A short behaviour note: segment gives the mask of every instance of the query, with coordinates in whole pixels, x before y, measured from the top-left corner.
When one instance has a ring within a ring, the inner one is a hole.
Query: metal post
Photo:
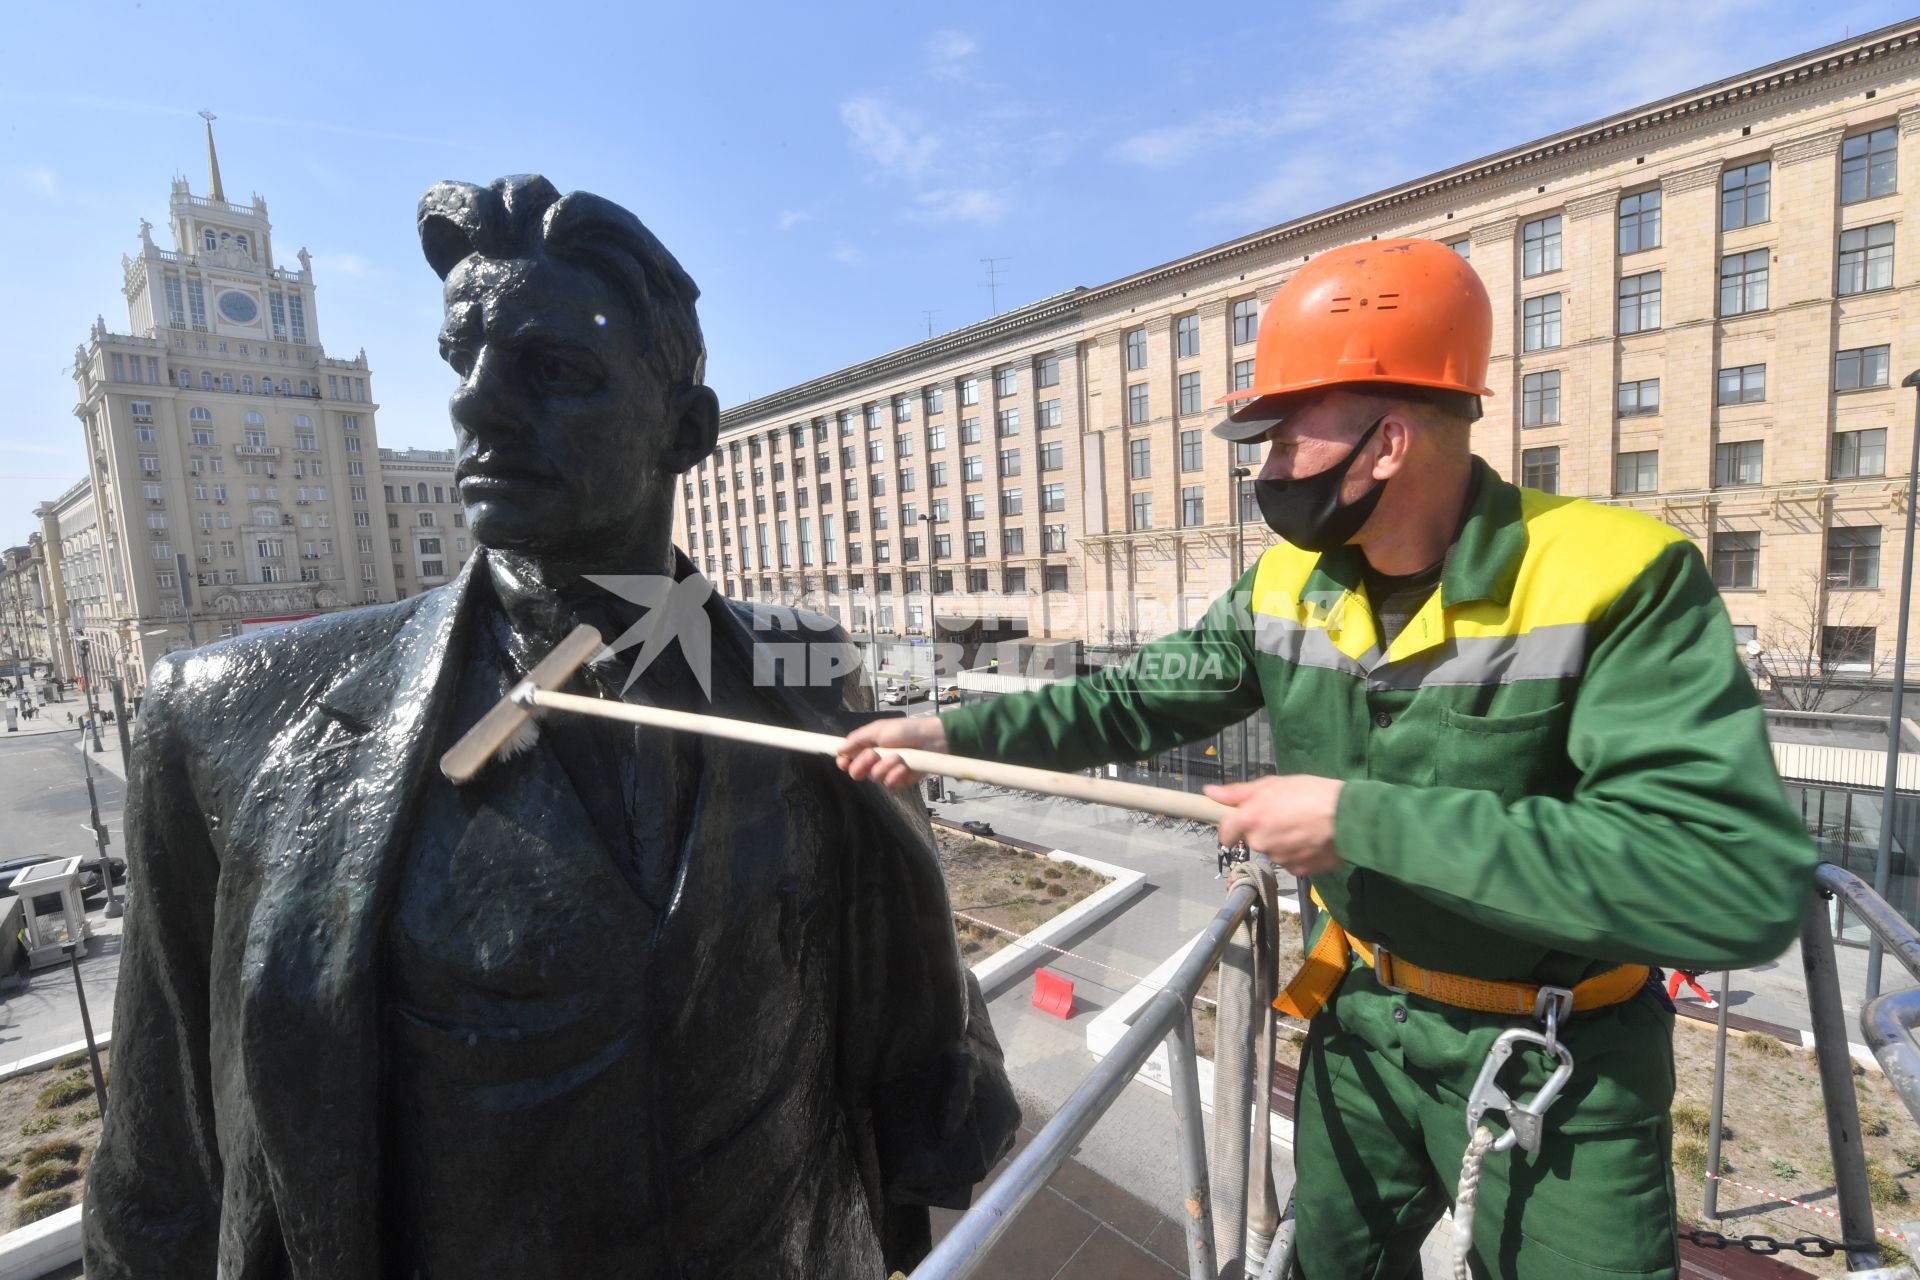
[[[1873,888],[1884,899],[1888,891],[1899,759],[1902,734],[1902,714],[1915,549],[1916,501],[1920,496],[1920,369],[1905,377],[1901,386],[1916,388],[1915,420],[1906,499],[1906,522],[1899,608],[1897,617],[1894,672],[1889,720],[1887,756],[1879,838],[1875,861]],[[1883,951],[1877,934],[1869,938],[1865,999],[1873,999],[1880,991]]]
[[[116,723],[124,770],[130,768],[130,730],[127,722],[126,705],[123,681],[120,676],[115,675],[109,678],[109,686],[116,718]]]
[[[1193,1026],[1190,1008],[1182,1009],[1167,1040],[1176,1129],[1184,1184],[1183,1217],[1191,1280],[1216,1280],[1212,1220],[1203,1115],[1199,1096]],[[1217,1117],[1219,1124],[1245,1123],[1244,1110],[1241,1115]]]
[[[1808,902],[1802,925],[1801,950],[1837,1196],[1843,1238],[1849,1241],[1873,1240],[1873,1209],[1868,1189],[1855,1090],[1832,937],[1829,928],[1824,897],[1814,893]],[[1866,1270],[1880,1265],[1876,1250],[1847,1253],[1848,1270]]]
[[[927,592],[928,596],[927,629],[929,661],[929,691],[936,719],[940,716],[936,617],[935,606],[937,563],[934,520],[930,512],[919,516],[925,527],[927,562]],[[946,799],[946,790],[943,778],[935,777],[933,782],[936,793],[935,799]]]
[[[92,1027],[79,965],[80,943],[69,943],[66,947],[74,980],[91,1070],[101,1114],[104,1118],[107,1105],[106,1082],[100,1066],[98,1047]]]
[[[90,820],[96,843],[96,857],[100,868],[108,898],[105,914],[108,918],[117,918],[124,914],[113,890],[111,862],[106,850],[108,841],[105,828],[100,818],[95,782],[90,759],[85,751],[81,753],[90,809]]]
[[[1715,1068],[1707,1158],[1708,1177],[1704,1191],[1704,1212],[1711,1219],[1718,1220],[1721,1216],[1717,1206],[1718,1178],[1722,1133],[1728,1023],[1730,972],[1723,970],[1719,990]]]
[[[94,671],[90,656],[92,643],[84,636],[76,640],[80,662],[88,712],[87,718],[91,736],[91,750],[98,755],[104,750],[99,731],[99,712]]]
[[[1244,572],[1244,515],[1241,497],[1241,483],[1250,473],[1247,467],[1235,466],[1230,468],[1230,499],[1233,509],[1236,528],[1234,578],[1236,588]],[[1243,719],[1240,726],[1240,781],[1247,781],[1251,776],[1250,745],[1250,733],[1247,719]]]

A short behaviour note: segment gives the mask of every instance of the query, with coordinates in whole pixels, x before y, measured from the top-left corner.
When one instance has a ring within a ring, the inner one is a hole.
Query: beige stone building
[[[1233,580],[1240,535],[1248,564],[1270,538],[1232,476],[1233,448],[1211,437],[1218,397],[1249,379],[1260,307],[1302,261],[1342,242],[1401,236],[1433,237],[1470,258],[1495,304],[1491,398],[1474,447],[1503,474],[1539,488],[1642,508],[1688,533],[1713,565],[1743,639],[1758,646],[1763,676],[1885,665],[1893,645],[1912,413],[1900,378],[1919,362],[1920,234],[1902,224],[1920,186],[1920,21],[1875,32],[1436,173],[1092,288],[1081,288],[737,406],[725,414],[719,451],[685,479],[676,536],[723,591],[750,599],[806,600],[864,631],[870,603],[878,632],[922,632],[930,587],[941,627],[978,624],[980,634],[1070,637],[1120,649],[1190,620]]]
[[[209,193],[195,196],[184,179],[174,180],[169,207],[170,248],[161,248],[142,219],[138,252],[123,260],[128,328],[116,334],[100,319],[74,358],[79,417],[86,439],[93,530],[59,512],[70,593],[81,607],[89,637],[137,695],[152,662],[164,652],[292,617],[394,598],[393,558],[386,553],[372,378],[364,351],[349,361],[329,356],[322,342],[313,271],[303,248],[289,267],[276,255],[266,203],[258,195],[245,205],[226,200],[208,121]]]
[[[397,597],[403,597],[446,583],[469,557],[471,544],[463,506],[454,481],[454,450],[381,449],[379,453],[388,542]]]

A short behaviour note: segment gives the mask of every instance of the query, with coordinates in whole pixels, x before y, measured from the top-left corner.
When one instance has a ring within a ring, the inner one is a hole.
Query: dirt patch
[[[1014,941],[1013,935],[1025,935],[1111,882],[1109,878],[1070,863],[1061,862],[993,840],[935,828],[936,847],[954,913],[956,931],[965,960],[971,966]]]
[[[77,1203],[85,1171],[100,1134],[100,1111],[85,1053],[71,1056],[44,1070],[0,1082],[0,1231],[13,1229]],[[108,1050],[100,1054],[103,1073],[108,1072]]]

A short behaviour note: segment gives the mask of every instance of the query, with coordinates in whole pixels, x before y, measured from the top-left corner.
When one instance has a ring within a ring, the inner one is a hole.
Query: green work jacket
[[[1354,546],[1319,555],[1284,543],[1270,548],[1194,628],[1153,641],[1126,665],[948,714],[945,730],[953,752],[1067,770],[1145,756],[1214,734],[1265,707],[1278,771],[1343,779],[1334,832],[1341,866],[1312,879],[1332,915],[1352,934],[1423,966],[1461,975],[1568,985],[1624,961],[1716,970],[1770,961],[1795,938],[1818,857],[1775,772],[1758,699],[1740,662],[1726,611],[1694,546],[1676,530],[1638,513],[1515,487],[1477,458],[1478,493],[1444,565],[1440,587],[1383,652]]]

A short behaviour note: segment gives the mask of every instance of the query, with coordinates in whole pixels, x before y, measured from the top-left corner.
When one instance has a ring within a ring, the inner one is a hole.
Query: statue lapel
[[[255,778],[241,822],[259,856],[259,891],[250,915],[242,974],[243,1058],[293,1275],[307,1278],[381,1274],[379,944],[406,815],[434,758],[439,726],[458,667],[458,637],[477,554],[446,589],[427,595],[382,647],[363,655],[337,655],[355,667],[319,697],[317,706],[275,741]]]

